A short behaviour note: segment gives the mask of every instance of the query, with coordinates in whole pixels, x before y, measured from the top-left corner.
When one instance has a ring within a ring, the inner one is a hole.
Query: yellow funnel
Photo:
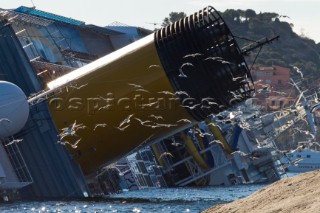
[[[85,174],[90,173],[110,162],[116,160],[143,143],[150,143],[164,138],[168,135],[182,130],[190,126],[188,120],[193,123],[203,120],[210,114],[219,112],[251,96],[253,87],[250,73],[239,48],[226,24],[217,12],[212,7],[208,7],[203,10],[177,22],[79,69],[48,83],[49,89],[63,88],[63,91],[49,101],[50,107],[54,121],[60,130],[73,124],[82,124],[75,134],[62,138],[72,144],[78,141],[76,146],[70,147],[70,151],[79,162]],[[235,77],[243,77],[242,81],[234,81]],[[235,100],[232,93],[238,94],[240,98]]]

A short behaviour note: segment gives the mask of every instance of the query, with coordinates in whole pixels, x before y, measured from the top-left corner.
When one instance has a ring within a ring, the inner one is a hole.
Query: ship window
[[[299,158],[302,156],[299,154],[296,156]]]
[[[311,156],[309,155],[305,156],[308,158],[311,158]]]

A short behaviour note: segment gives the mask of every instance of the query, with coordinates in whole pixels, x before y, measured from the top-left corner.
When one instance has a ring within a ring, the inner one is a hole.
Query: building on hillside
[[[274,65],[270,66],[252,66],[251,72],[255,82],[256,91],[255,104],[263,106],[263,109],[267,112],[276,111],[282,108],[288,107],[294,103],[296,96],[295,88],[290,84],[290,70],[291,69],[279,66]]]

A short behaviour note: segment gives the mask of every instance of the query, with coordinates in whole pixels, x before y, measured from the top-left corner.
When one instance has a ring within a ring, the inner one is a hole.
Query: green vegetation
[[[169,15],[169,17],[164,18],[162,25],[162,27],[165,27],[187,16],[186,15],[184,12],[171,12]]]
[[[304,73],[306,78],[313,79],[320,77],[320,43],[317,44],[312,40],[302,35],[297,35],[292,29],[294,23],[289,23],[286,21],[291,21],[290,18],[274,13],[261,13],[257,14],[254,10],[249,9],[245,11],[241,10],[235,10],[231,9],[221,13],[233,34],[233,35],[257,41],[262,38],[271,38],[278,35],[281,36],[279,40],[264,46],[255,64],[268,65],[273,65],[271,64],[287,67],[298,66]],[[244,39],[237,39],[240,48],[250,43],[252,43]],[[252,63],[255,56],[253,52],[250,57],[246,58],[248,63]]]

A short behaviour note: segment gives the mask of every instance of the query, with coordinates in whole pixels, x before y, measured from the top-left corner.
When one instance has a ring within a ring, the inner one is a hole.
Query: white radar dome
[[[0,138],[4,138],[15,134],[19,132],[25,125],[27,121],[29,114],[29,106],[26,95],[24,93],[18,86],[12,83],[4,81],[0,81]]]

